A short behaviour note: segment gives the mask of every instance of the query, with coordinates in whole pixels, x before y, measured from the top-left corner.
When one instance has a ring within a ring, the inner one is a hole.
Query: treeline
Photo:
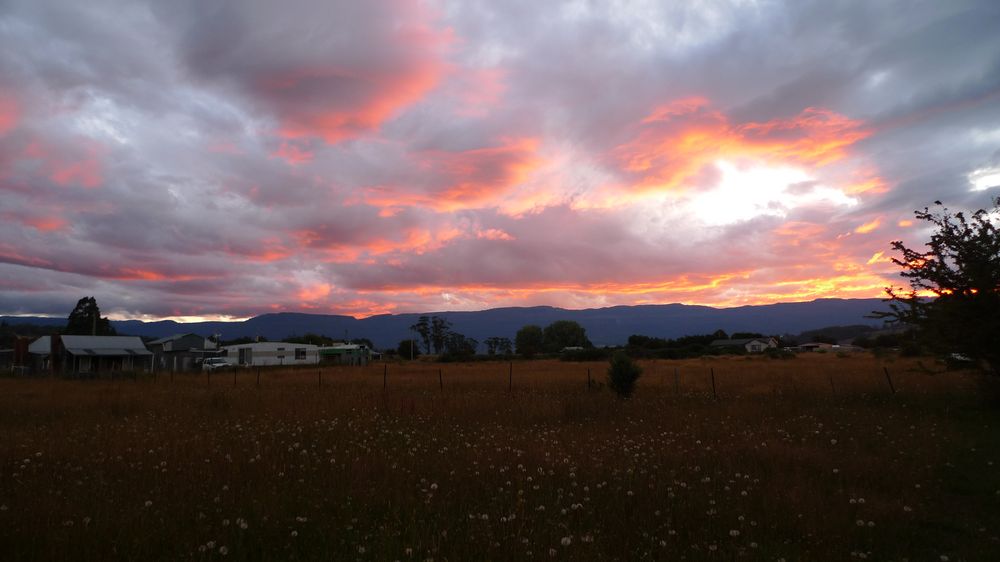
[[[730,335],[721,329],[709,334],[689,335],[674,339],[661,338],[642,335],[633,335],[629,337],[625,350],[629,355],[635,358],[660,359],[680,359],[712,355],[742,355],[747,353],[743,346],[720,347],[714,347],[710,344],[716,340],[763,338],[768,337],[759,333],[753,332],[737,332]],[[777,348],[764,353],[780,353]]]
[[[423,352],[427,354],[437,354],[441,360],[456,360],[469,358],[476,355],[480,342],[474,338],[469,337],[453,330],[452,325],[447,319],[435,315],[433,316],[421,316],[415,324],[409,327],[420,339],[402,340],[397,349],[397,353],[404,358],[415,357],[421,354],[421,342],[423,345]],[[487,338],[488,346],[494,354],[500,349],[510,350],[509,338]]]

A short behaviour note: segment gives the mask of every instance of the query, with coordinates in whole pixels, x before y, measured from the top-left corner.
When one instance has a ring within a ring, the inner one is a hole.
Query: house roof
[[[162,344],[180,339],[188,335],[195,335],[193,334],[173,334],[175,335],[168,336],[154,340],[149,342],[150,345],[155,345]]]
[[[742,339],[721,339],[713,340],[710,344],[710,346],[717,347],[727,347],[744,346],[752,342],[756,342],[767,343],[767,338],[746,338]]]
[[[69,354],[78,355],[101,356],[118,356],[151,355],[139,337],[127,336],[83,336],[65,335],[61,337],[63,345]]]

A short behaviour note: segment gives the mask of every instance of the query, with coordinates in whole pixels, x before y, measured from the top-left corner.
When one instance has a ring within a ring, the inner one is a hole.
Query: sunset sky
[[[729,306],[834,297],[879,297],[886,283],[898,283],[888,243],[897,238],[919,245],[928,234],[912,213],[939,198],[954,210],[987,207],[1000,191],[1000,3],[951,1],[765,2],[348,1],[272,2],[0,1],[0,314],[67,315],[79,298],[92,295],[112,318],[242,318],[275,310],[366,315],[546,304],[570,308],[675,302]]]

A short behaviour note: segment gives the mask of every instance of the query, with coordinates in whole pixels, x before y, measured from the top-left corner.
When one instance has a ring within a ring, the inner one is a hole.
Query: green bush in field
[[[608,385],[620,398],[628,398],[633,393],[636,382],[641,375],[642,371],[641,367],[624,352],[617,352],[610,358],[610,365],[608,369]]]

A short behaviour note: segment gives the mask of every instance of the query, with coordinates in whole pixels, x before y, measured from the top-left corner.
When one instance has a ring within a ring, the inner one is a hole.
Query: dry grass
[[[603,383],[605,363],[515,362],[510,393],[508,363],[388,365],[388,392],[383,392],[383,367],[323,369],[320,387],[318,370],[264,371],[258,388],[255,371],[224,374],[109,381],[0,380],[0,552],[5,560],[231,558],[235,559],[422,560],[542,559],[599,560],[677,559],[758,560],[991,560],[1000,549],[999,411],[981,405],[974,375],[942,372],[930,362],[816,355],[786,361],[742,358],[647,362],[634,399],[621,402],[605,389],[587,390],[587,369]],[[891,397],[882,367],[887,366],[899,393]],[[714,369],[719,400],[713,398],[710,373]]]

